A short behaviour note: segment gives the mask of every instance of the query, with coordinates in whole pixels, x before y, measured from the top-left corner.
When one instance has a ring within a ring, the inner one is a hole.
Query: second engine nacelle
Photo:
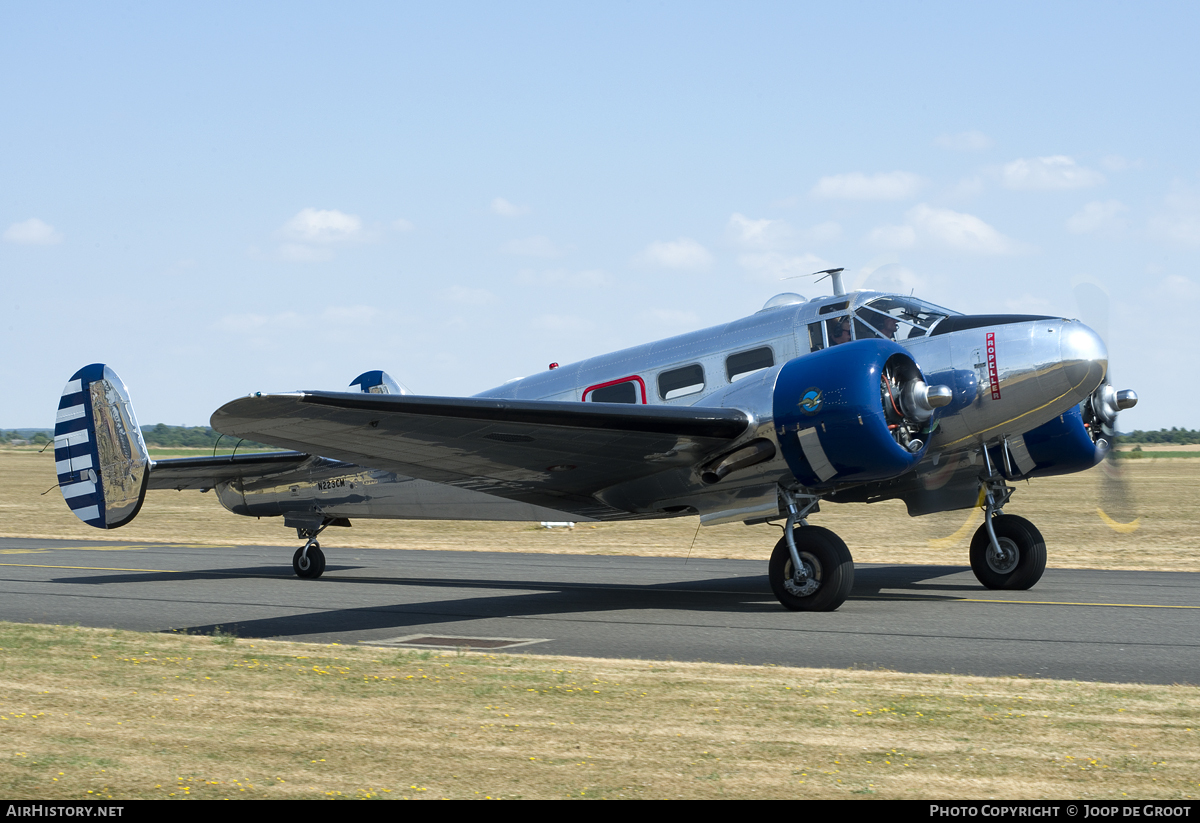
[[[806,488],[827,488],[842,484],[883,480],[898,476],[914,468],[926,451],[929,431],[936,409],[950,403],[951,392],[946,386],[927,387],[922,373],[907,351],[890,340],[861,340],[796,358],[783,365],[776,381],[773,399],[774,428],[784,457],[795,478]]]

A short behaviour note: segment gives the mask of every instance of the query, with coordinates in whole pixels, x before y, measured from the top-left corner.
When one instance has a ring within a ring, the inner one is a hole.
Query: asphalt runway
[[[835,613],[791,613],[777,605],[766,578],[766,556],[760,561],[359,549],[326,544],[327,570],[319,581],[297,580],[289,565],[296,545],[230,547],[0,538],[0,620],[154,631],[227,632],[241,636],[330,643],[441,646],[461,645],[519,653],[867,669],[1124,682],[1200,684],[1200,574],[1050,569],[1031,592],[995,592],[981,588],[965,566],[859,565],[852,597]]]

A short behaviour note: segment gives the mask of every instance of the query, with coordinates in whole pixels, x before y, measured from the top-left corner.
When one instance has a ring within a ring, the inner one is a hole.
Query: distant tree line
[[[231,451],[240,442],[237,437],[223,436],[209,427],[170,426],[162,423],[142,428],[143,437],[148,446],[163,448],[212,448],[220,442],[221,449]],[[53,429],[15,429],[13,430],[0,430],[0,445],[45,445],[53,440]],[[241,441],[240,448],[275,448],[252,441]]]
[[[1176,444],[1183,445],[1200,443],[1200,430],[1191,430],[1174,427],[1169,430],[1164,428],[1157,431],[1144,431],[1138,430],[1131,433],[1120,433],[1117,439],[1119,443],[1136,444]]]
[[[171,426],[160,423],[153,426],[142,427],[143,437],[147,445],[162,448],[213,448],[220,441],[221,450],[232,450],[239,442],[239,438],[221,434],[208,427]],[[245,440],[241,442],[240,448],[274,448],[253,441]]]
[[[52,440],[52,430],[22,429],[24,430],[0,430],[0,444],[11,445],[20,445],[29,444],[42,445]]]

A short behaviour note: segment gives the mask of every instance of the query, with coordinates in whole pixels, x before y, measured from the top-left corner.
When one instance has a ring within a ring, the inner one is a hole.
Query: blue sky
[[[827,286],[779,278],[844,265],[854,285],[898,289],[967,313],[1019,312],[1084,317],[1108,339],[1115,382],[1142,397],[1121,428],[1200,427],[1199,391],[1186,376],[1200,295],[1199,17],[1195,4],[683,3],[38,4],[0,3],[0,271],[6,294],[0,427],[51,426],[58,395],[69,374],[91,361],[111,364],[128,383],[142,423],[204,424],[215,407],[250,390],[339,389],[364,370],[381,367],[420,394],[468,395],[546,367],[748,315],[779,291],[820,294]],[[1095,284],[1110,295],[1106,312],[1079,308],[1075,288]]]

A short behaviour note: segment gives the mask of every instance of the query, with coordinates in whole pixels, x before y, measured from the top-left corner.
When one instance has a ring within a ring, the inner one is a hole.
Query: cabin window
[[[583,394],[583,402],[642,404],[646,402],[644,381],[636,375],[596,385],[586,388]]]
[[[669,400],[702,392],[705,386],[703,367],[699,363],[660,373],[658,380],[658,388],[660,397],[664,400]]]
[[[734,382],[755,372],[772,367],[774,363],[773,353],[770,347],[764,347],[731,355],[726,361],[726,371],[729,382]]]

